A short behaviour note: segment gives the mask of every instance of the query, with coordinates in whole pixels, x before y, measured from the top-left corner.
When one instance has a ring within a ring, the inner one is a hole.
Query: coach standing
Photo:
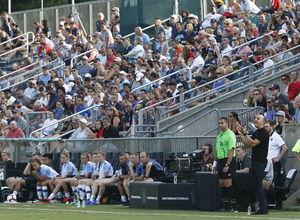
[[[216,146],[217,156],[217,167],[213,168],[214,173],[218,170],[219,182],[222,192],[223,200],[223,208],[219,211],[230,212],[237,212],[235,199],[234,190],[232,186],[232,179],[236,172],[236,162],[235,158],[236,141],[236,137],[234,133],[229,129],[229,122],[227,118],[223,117],[219,119],[219,127],[221,131],[217,138]],[[229,202],[229,197],[230,199],[230,205]]]
[[[241,136],[244,146],[248,148],[252,146],[252,169],[254,189],[257,194],[259,198],[259,210],[252,214],[257,215],[268,214],[267,203],[264,190],[262,184],[264,176],[264,171],[266,167],[267,163],[268,148],[269,142],[269,135],[268,131],[264,127],[266,121],[264,115],[259,114],[255,118],[254,122],[257,129],[253,134],[251,138],[247,135],[245,129],[240,125],[238,125],[238,131]]]

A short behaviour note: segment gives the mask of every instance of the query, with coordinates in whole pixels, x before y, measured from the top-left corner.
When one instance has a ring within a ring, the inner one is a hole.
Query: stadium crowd
[[[44,127],[47,128],[33,134],[34,136],[57,137],[75,128],[80,128],[71,135],[62,136],[65,138],[87,138],[130,137],[132,124],[138,122],[138,117],[133,117],[135,111],[148,107],[143,116],[144,124],[152,125],[155,121],[155,111],[160,108],[171,110],[180,100],[179,94],[184,93],[183,99],[187,100],[208,91],[213,91],[212,94],[187,106],[190,107],[227,93],[232,89],[225,85],[231,81],[249,75],[249,70],[237,71],[253,64],[255,70],[264,69],[260,78],[273,74],[275,70],[269,70],[275,63],[288,59],[298,53],[300,18],[300,4],[291,0],[280,3],[280,1],[272,1],[270,8],[261,10],[250,0],[244,0],[239,3],[235,0],[227,7],[222,0],[215,0],[215,5],[210,6],[210,11],[202,22],[197,15],[191,14],[186,9],[182,11],[181,16],[171,15],[169,20],[163,25],[160,18],[155,18],[155,42],[150,42],[150,37],[140,27],[136,27],[133,41],[120,35],[120,10],[116,7],[112,8],[112,23],[109,24],[102,13],[97,14],[96,32],[85,35],[72,15],[61,18],[58,30],[52,30],[48,20],[33,23],[35,38],[28,52],[25,47],[20,48],[27,41],[22,37],[12,41],[6,41],[23,33],[4,11],[1,15],[3,25],[0,42],[5,42],[0,49],[0,54],[15,48],[19,49],[10,53],[5,57],[8,61],[21,55],[24,62],[14,62],[12,73],[21,69],[18,74],[23,73],[15,80],[11,80],[11,76],[16,77],[17,73],[9,76],[2,70],[0,77],[2,90],[0,94],[1,102],[1,133],[7,137],[25,137],[25,117],[29,117],[31,131]],[[298,72],[294,82],[284,82],[288,87],[283,95],[289,94],[289,100],[282,100],[288,105],[290,116],[296,111],[295,121],[300,122],[298,106],[293,100],[299,93]],[[248,106],[263,105],[267,110],[266,101],[267,95],[263,94],[262,102],[249,91]],[[58,124],[57,121],[80,111],[81,116]],[[11,121],[17,121],[16,131],[8,135]],[[35,111],[48,111],[47,120],[43,120],[43,114],[34,114]],[[173,115],[183,109],[175,109],[168,114]],[[273,99],[277,100],[279,95],[272,92]],[[145,136],[153,136],[151,132],[145,132]],[[294,47],[298,48],[284,53],[284,51]],[[254,39],[262,35],[262,41]],[[86,126],[90,121],[94,122],[92,126]],[[284,78],[294,78],[288,74]],[[152,129],[145,126],[144,131]],[[259,22],[254,21],[259,15]],[[94,107],[85,111],[88,107]]]

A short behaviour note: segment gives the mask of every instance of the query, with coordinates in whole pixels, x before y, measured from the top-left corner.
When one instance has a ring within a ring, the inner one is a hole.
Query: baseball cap
[[[114,62],[118,62],[123,60],[119,57],[116,57],[114,60]]]
[[[78,121],[83,123],[86,124],[87,124],[87,120],[84,118],[82,118]]]
[[[273,84],[269,89],[269,90],[280,89],[280,86],[277,84]]]
[[[45,66],[41,69],[45,70],[49,70],[49,67],[47,66]]]
[[[88,73],[83,76],[86,78],[91,78],[91,74]]]
[[[279,34],[278,31],[274,31],[272,34],[273,36],[277,36]]]
[[[86,56],[84,56],[80,59],[84,60],[88,60],[88,57]]]
[[[42,102],[39,100],[38,100],[34,102],[34,105],[38,106],[42,105]]]
[[[277,99],[274,104],[274,106],[282,106],[280,105],[284,104],[282,100],[281,99]]]
[[[72,100],[72,96],[71,95],[67,95],[66,94],[65,99],[69,99]]]
[[[37,90],[42,91],[46,91],[46,88],[44,87],[39,87],[39,89]]]
[[[96,58],[95,57],[94,62],[96,61],[100,61],[100,58]]]
[[[279,110],[276,114],[276,116],[281,116],[285,117],[286,116],[285,112],[280,110],[280,112]]]
[[[143,76],[144,78],[144,74],[140,72],[137,72],[136,75],[136,81],[140,81]]]
[[[218,21],[214,18],[213,18],[209,21],[212,23],[216,23]]]
[[[64,24],[63,20],[62,22],[61,20],[60,25],[63,26]]]
[[[119,8],[117,7],[113,7],[111,10],[113,11],[118,10],[119,12]]]
[[[18,99],[14,102],[20,103],[19,102],[23,103],[23,100],[22,99]]]
[[[209,46],[208,51],[213,52],[214,52],[214,50],[211,46],[210,48]]]
[[[184,84],[181,83],[177,84],[176,88],[183,87],[183,85]]]
[[[158,50],[154,50],[153,53],[162,53]]]
[[[122,70],[122,71],[119,72],[120,75],[124,75],[127,76],[127,73],[126,72]]]
[[[151,86],[154,87],[159,87],[159,83],[155,83]]]
[[[232,31],[233,27],[229,27],[225,29],[227,30],[225,31]]]
[[[278,35],[281,35],[286,33],[286,31],[282,29],[280,31],[279,29]]]

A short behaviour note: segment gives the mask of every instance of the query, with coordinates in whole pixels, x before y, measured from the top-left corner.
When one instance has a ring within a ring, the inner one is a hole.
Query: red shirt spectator
[[[41,47],[45,46],[44,47],[46,48],[46,52],[48,53],[52,53],[52,49],[50,47],[47,43],[46,43],[42,44],[42,45],[43,46],[39,47],[38,54],[41,54]]]
[[[295,97],[299,95],[300,89],[299,73],[296,71],[292,71],[291,73],[291,77],[293,81],[293,82],[289,84],[288,89],[289,100],[291,101],[294,100]]]
[[[19,128],[18,129],[17,123],[16,121],[12,121],[10,124],[11,129],[8,133],[6,137],[7,138],[24,138],[25,136],[24,132]]]

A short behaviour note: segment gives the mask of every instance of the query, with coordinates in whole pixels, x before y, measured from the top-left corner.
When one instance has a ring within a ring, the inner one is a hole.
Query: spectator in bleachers
[[[25,135],[23,131],[17,126],[17,122],[15,121],[11,121],[10,126],[9,124],[10,128],[10,129],[6,136],[6,138],[25,138]]]
[[[274,98],[270,97],[269,96],[266,100],[267,105],[266,118],[267,122],[269,120],[276,121],[276,112],[275,112],[273,107],[274,107],[275,102]]]
[[[104,127],[103,136],[105,138],[119,138],[119,132],[117,128],[113,125],[112,126],[111,121],[109,117],[108,116],[104,116],[102,119],[103,127]]]
[[[293,107],[295,110],[295,111],[294,115],[292,119],[292,123],[295,123],[300,124],[300,96],[297,96],[294,100]]]
[[[161,34],[164,34],[165,29],[164,28],[161,23],[161,19],[159,18],[155,18],[155,26],[154,26],[156,34],[155,35],[155,39],[158,39]]]
[[[256,3],[250,0],[242,0],[241,3],[241,5],[242,11],[247,12],[249,14],[256,14],[260,12],[260,10],[258,6],[254,4]]]
[[[229,73],[233,72],[233,68],[231,64],[231,58],[228,56],[223,56],[222,61],[222,65],[223,63],[222,67],[224,67],[225,71],[225,75],[229,74]],[[230,78],[232,78],[231,76]]]
[[[8,35],[11,39],[13,36],[13,34],[11,26],[11,17],[10,19],[7,13],[3,11],[1,14],[1,19],[3,22],[4,31],[7,33],[7,37]]]
[[[284,104],[282,100],[278,99],[275,101],[274,108],[275,112],[281,111],[280,110],[285,112],[285,117],[289,120],[291,120],[291,115],[289,114],[287,105]]]
[[[216,90],[216,94],[214,95],[218,96],[229,92],[229,88],[228,87],[227,89],[225,84],[226,84],[230,82],[230,80],[228,80],[225,76],[224,78],[226,71],[223,67],[219,67],[217,70],[216,75],[217,73],[218,80],[214,82],[213,86],[213,90],[214,89]]]
[[[119,128],[120,124],[120,122],[119,111],[113,106],[111,106],[106,109],[107,113],[111,120],[111,124],[115,126],[117,128]]]
[[[268,25],[268,21],[267,23],[265,14],[261,14],[260,13],[259,18],[260,23],[258,27],[259,33],[260,36],[265,35],[263,34],[267,33]]]
[[[4,101],[7,105],[8,106],[12,105],[15,101],[16,99],[12,94],[10,89],[5,89],[4,91],[5,97],[6,99]]]
[[[222,0],[214,0],[214,2],[217,8],[216,11],[217,14],[223,15],[223,14],[225,11],[227,7]]]
[[[282,134],[282,128],[283,124],[288,124],[289,122],[284,111],[278,110],[280,111],[276,112],[276,129],[275,127],[276,132],[280,135]]]
[[[287,96],[281,93],[280,86],[277,84],[273,84],[269,89],[271,92],[271,96],[276,100],[280,99],[281,101],[282,99],[283,103],[287,105],[288,106],[290,106],[290,102]]]
[[[25,134],[26,126],[26,121],[21,115],[21,111],[18,109],[14,109],[12,112],[14,116],[15,120],[17,123],[18,128],[20,128]]]
[[[217,14],[216,11],[216,6],[212,5],[210,8],[210,13],[209,13],[205,16],[203,22],[202,20],[202,25],[203,29],[208,28],[212,27],[211,26],[210,22],[212,18],[213,19],[216,19],[218,22],[222,16],[221,14]]]
[[[254,107],[258,106],[262,106],[264,109],[264,111],[268,110],[265,108],[267,108],[266,97],[262,95],[261,90],[259,89],[255,89],[254,91],[253,89],[253,94],[254,102],[254,104],[255,102]]]
[[[222,43],[223,47],[222,48],[221,56],[224,57],[224,56],[228,56],[230,57],[232,53],[232,47],[230,45],[230,40],[227,38],[223,38]],[[229,32],[232,32],[232,27],[225,29]]]
[[[192,24],[190,23],[189,22],[186,26],[186,30],[187,30],[185,34],[183,40],[182,38],[181,44],[185,45],[186,44],[188,40],[193,39],[194,39],[195,36],[196,38],[196,34],[194,33],[194,29]]]
[[[300,93],[300,89],[299,72],[297,71],[292,71],[291,73],[291,77],[293,82],[290,83],[288,87],[288,90],[289,100],[292,101],[294,100],[297,95],[298,97],[299,91]]]
[[[186,34],[186,32],[183,28],[182,30],[182,23],[179,21],[177,21],[176,24],[176,30],[173,36],[173,33],[172,35],[172,39],[177,39],[179,43],[183,43],[182,42]]]
[[[136,46],[130,51],[123,57],[128,58],[132,60],[136,60],[138,57],[142,57],[144,53],[144,49],[142,45],[143,45],[143,38],[138,36],[137,35],[135,42]]]
[[[97,33],[100,33],[101,31],[101,26],[102,22],[105,22],[106,21],[103,13],[98,13],[97,18],[99,19],[96,21],[96,25]]]
[[[74,113],[80,112],[88,108],[88,107],[84,102],[84,97],[79,95],[78,95],[76,99],[76,104],[77,104],[75,108],[75,112]],[[87,110],[79,114],[85,117],[86,119],[90,119],[91,117],[91,110]]]
[[[237,12],[241,11],[242,9],[241,5],[239,3],[238,4],[236,0],[231,0],[231,5],[227,7],[223,14],[224,17],[229,18],[233,18],[235,17]]]
[[[54,86],[50,86],[48,89],[48,98],[47,96],[48,102],[47,109],[50,110],[54,110],[56,105],[56,103],[60,98],[58,94],[57,95],[56,90]]]
[[[57,100],[59,101],[56,101],[56,107],[54,111],[55,113],[55,119],[59,120],[62,119],[65,111],[65,108],[64,108],[61,100]]]
[[[290,81],[291,79],[289,74],[285,74],[281,76],[281,80],[284,84],[285,86],[285,90],[284,88],[282,93],[287,96],[288,96],[288,88],[290,83],[291,83]]]

